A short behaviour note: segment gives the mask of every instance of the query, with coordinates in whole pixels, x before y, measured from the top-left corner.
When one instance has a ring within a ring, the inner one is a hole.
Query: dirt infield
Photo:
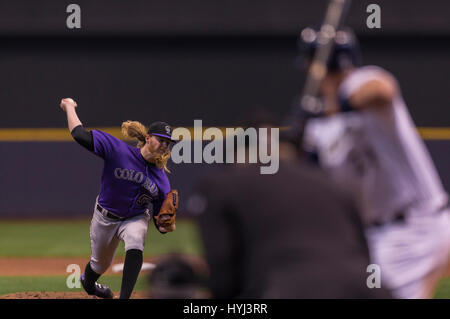
[[[8,258],[4,257],[0,259],[0,276],[35,276],[68,275],[67,267],[72,264],[79,265],[82,271],[89,260],[89,258],[70,257],[59,257],[21,258]],[[202,258],[194,256],[186,256],[194,266],[202,272],[206,271],[206,265]],[[157,264],[156,263],[165,256],[154,257],[144,258],[144,262]],[[115,258],[112,264],[123,263],[124,258]],[[106,274],[113,274],[111,267],[110,267]]]
[[[77,264],[82,272],[90,258],[82,257],[63,257],[17,258],[8,258],[4,257],[0,259],[0,276],[4,277],[25,276],[42,276],[67,275],[73,271],[67,271],[69,265]],[[33,292],[25,292],[9,293],[4,295],[0,295],[0,299],[96,299],[92,296],[88,296],[85,292],[59,292],[35,291]],[[198,271],[204,273],[208,271],[206,264],[202,258],[195,256],[184,256]],[[146,292],[138,291],[132,294],[131,299],[145,299],[149,298]],[[156,264],[165,256],[144,258],[144,262]],[[124,258],[114,258],[112,265],[123,263]],[[141,274],[149,273],[152,270],[146,270],[142,269]],[[114,274],[110,267],[106,273],[110,275]],[[121,292],[114,292],[115,298],[119,296]],[[121,275],[121,273],[115,273]]]
[[[39,276],[68,275],[67,267],[72,264],[77,264],[83,270],[89,259],[84,257],[64,257],[18,258],[6,258],[4,257],[0,259],[0,276]],[[0,299],[96,299],[88,295],[84,292],[50,292],[36,291],[34,292],[22,292],[0,295]],[[193,256],[186,256],[194,267],[199,271],[205,274],[208,270],[205,262],[201,257]],[[150,297],[145,292],[138,291],[132,294],[132,299],[146,299]],[[145,258],[144,262],[157,264],[164,256]],[[123,263],[124,258],[115,258],[113,264]],[[449,263],[445,277],[450,277],[450,263]],[[113,292],[116,298],[121,294],[118,292]],[[114,274],[110,268],[106,274]],[[150,271],[142,270],[141,273],[147,273]]]

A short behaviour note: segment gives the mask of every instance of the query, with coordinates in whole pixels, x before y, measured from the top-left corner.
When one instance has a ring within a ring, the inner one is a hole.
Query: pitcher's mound
[[[84,292],[21,292],[17,293],[13,293],[0,296],[0,299],[94,299],[94,297],[88,295]],[[139,292],[133,292],[131,299],[147,299],[148,297],[147,293],[138,291]],[[120,294],[119,292],[114,292],[115,298],[118,298]],[[100,297],[96,299],[101,299]]]

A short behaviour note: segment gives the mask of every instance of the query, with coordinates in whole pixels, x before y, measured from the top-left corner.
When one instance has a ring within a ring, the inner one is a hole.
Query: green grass
[[[450,277],[449,277],[442,279],[439,283],[437,287],[436,294],[435,292],[434,298],[439,299],[450,299]]]
[[[66,283],[67,276],[18,276],[14,277],[0,277],[0,295],[19,292],[33,292],[37,291],[42,292],[80,292],[85,291],[81,288],[77,288],[69,289]],[[120,275],[106,275],[99,278],[99,283],[105,284],[114,291],[120,291],[122,276]],[[136,283],[134,291],[144,291],[148,289],[147,282],[147,277],[143,275],[140,275]]]
[[[83,257],[87,257],[91,255],[89,233],[90,220],[67,221],[8,221],[0,223],[0,257],[72,257],[76,256]],[[151,256],[175,252],[189,254],[202,255],[202,247],[196,224],[188,220],[179,220],[177,223],[177,228],[175,232],[163,235],[158,232],[152,223],[149,225],[149,229],[146,240],[144,256]],[[124,247],[122,241],[117,250],[116,256],[124,256]]]
[[[90,257],[89,227],[90,219],[84,220],[36,221],[0,221],[0,257]],[[203,255],[201,241],[196,224],[189,220],[185,219],[177,221],[177,228],[175,232],[163,235],[156,230],[153,224],[149,225],[149,230],[146,241],[144,256],[153,256],[175,252],[187,254]],[[0,295],[14,292],[35,291],[81,291],[81,289],[69,289],[66,285],[67,276],[18,276],[14,277],[0,277]],[[434,297],[441,299],[450,299],[450,277],[442,280],[439,284]],[[121,275],[106,275],[101,277],[100,282],[106,284],[116,291],[120,290]],[[135,290],[146,290],[146,277],[140,275]],[[117,250],[116,256],[124,256],[123,242]]]
[[[89,235],[90,219],[82,220],[36,221],[0,221],[0,257],[89,257],[91,252]],[[177,221],[177,228],[175,232],[163,235],[158,232],[151,222],[146,239],[144,255],[147,257],[176,252],[186,254],[203,255],[201,241],[196,224],[190,220],[184,219]],[[74,292],[82,291],[82,288],[69,289],[66,284],[67,276],[60,275],[58,276],[26,276],[0,277],[0,295],[16,292],[35,291],[70,291]],[[100,278],[99,282],[107,285],[115,291],[120,291],[122,275],[105,275]],[[134,291],[146,290],[146,276],[140,275]],[[124,256],[124,246],[122,241],[116,252],[116,256]]]

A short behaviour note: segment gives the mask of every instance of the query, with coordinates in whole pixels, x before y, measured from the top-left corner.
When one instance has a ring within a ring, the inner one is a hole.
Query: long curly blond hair
[[[137,147],[142,148],[146,143],[146,138],[148,130],[143,124],[137,121],[131,121],[129,120],[122,123],[121,128],[122,133],[125,138],[133,140],[137,140]],[[171,171],[167,167],[167,162],[171,156],[170,150],[166,153],[155,157],[155,163],[158,168],[163,168],[168,174]]]

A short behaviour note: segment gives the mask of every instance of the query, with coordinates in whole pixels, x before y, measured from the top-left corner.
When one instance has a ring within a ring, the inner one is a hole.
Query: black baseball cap
[[[158,121],[153,123],[149,126],[148,133],[149,134],[166,138],[172,141],[172,142],[176,142],[178,141],[172,139],[172,129],[170,125],[164,122]]]

